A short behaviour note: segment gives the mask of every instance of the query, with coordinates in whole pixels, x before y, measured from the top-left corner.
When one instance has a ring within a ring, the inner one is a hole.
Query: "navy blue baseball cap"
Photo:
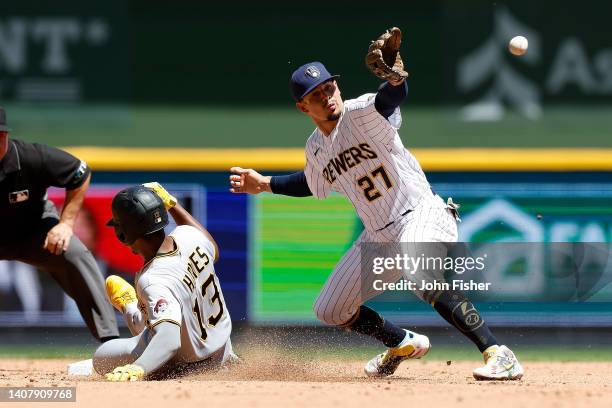
[[[291,77],[291,90],[294,100],[298,101],[300,100],[315,88],[322,83],[339,77],[339,75],[331,75],[321,62],[316,61],[314,62],[306,63],[295,70]]]
[[[4,131],[7,132],[11,130],[7,127],[7,125],[6,114],[4,108],[0,107],[0,131]]]

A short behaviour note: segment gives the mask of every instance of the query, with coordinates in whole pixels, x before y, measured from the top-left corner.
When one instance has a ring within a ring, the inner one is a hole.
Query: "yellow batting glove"
[[[144,369],[137,365],[131,364],[115,368],[112,373],[107,373],[105,376],[108,381],[118,382],[131,381],[138,381],[143,379],[144,375]]]
[[[144,183],[143,186],[152,190],[161,198],[163,202],[166,209],[167,210],[175,206],[177,202],[176,198],[169,193],[162,185],[157,182],[151,182],[147,183]]]

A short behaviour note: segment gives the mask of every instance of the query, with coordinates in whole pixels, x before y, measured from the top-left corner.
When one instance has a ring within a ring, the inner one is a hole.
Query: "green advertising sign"
[[[17,2],[0,2],[0,99],[23,104],[56,103],[68,104],[86,101],[123,101],[127,99],[129,86],[128,35],[127,4],[118,0],[87,2],[74,1],[46,2],[23,0]]]
[[[470,247],[475,253],[500,254],[499,245],[514,243],[540,243],[532,245],[540,254],[517,263],[498,256],[488,259],[489,268],[483,273],[487,280],[495,283],[496,290],[492,296],[473,296],[491,304],[483,307],[494,324],[558,324],[578,318],[584,324],[604,325],[612,323],[608,313],[612,310],[612,270],[605,256],[596,281],[581,294],[567,291],[567,280],[563,281],[566,289],[560,290],[560,271],[567,271],[566,258],[549,256],[560,249],[551,243],[568,242],[599,243],[595,248],[607,255],[612,241],[612,187],[605,184],[541,184],[531,186],[508,184],[445,184],[435,186],[442,196],[456,192],[454,199],[462,204],[462,221],[459,225],[460,241],[471,242]],[[339,195],[320,201],[263,195],[254,197],[252,210],[250,288],[250,319],[262,323],[316,323],[312,307],[323,285],[342,256],[361,232],[362,226],[349,202]],[[430,308],[409,293],[390,293],[374,300],[378,310],[406,323],[440,324]],[[496,303],[502,301],[510,302],[501,307]]]

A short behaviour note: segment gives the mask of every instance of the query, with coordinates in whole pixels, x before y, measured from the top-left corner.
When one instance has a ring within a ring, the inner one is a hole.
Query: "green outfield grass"
[[[522,361],[580,361],[591,362],[595,361],[604,362],[612,361],[612,347],[586,347],[535,346],[537,347],[514,347],[513,351],[519,356]],[[90,358],[95,350],[95,346],[80,347],[56,345],[48,346],[15,345],[0,348],[0,358],[39,359],[85,359]],[[296,350],[288,350],[287,354],[293,358],[302,359],[313,359],[364,360],[382,351],[381,347],[362,346],[350,347],[334,345],[307,347]],[[433,346],[426,358],[427,360],[450,361],[480,360],[480,356],[476,349],[470,346],[453,347],[449,346]],[[234,346],[240,354],[242,344],[238,343]],[[283,351],[278,351],[282,355]]]
[[[95,346],[82,346],[82,347],[71,345],[51,345],[47,346],[43,345],[10,345],[0,347],[0,358],[6,359],[8,358],[31,359],[58,359],[62,358],[73,359],[84,359],[91,358],[96,348]]]
[[[550,346],[537,346],[535,347],[513,347],[512,349],[522,361],[612,361],[612,347],[601,347],[585,348]],[[304,356],[311,356],[317,358],[332,358],[352,360],[355,359],[363,359],[377,354],[384,350],[383,348],[367,347],[362,347],[347,349],[333,346],[328,349],[317,348],[303,353]],[[457,361],[476,360],[480,360],[481,356],[473,346],[461,346],[457,347],[447,346],[435,346],[435,344],[425,358],[429,360]]]
[[[113,146],[242,147],[302,147],[315,125],[290,105],[283,107],[219,107],[137,107],[119,106],[34,108],[8,105],[7,111],[14,136],[58,146],[81,145]],[[612,107],[546,107],[541,120],[531,121],[511,112],[502,121],[477,123],[461,121],[458,108],[435,108],[413,107],[407,102],[402,109],[404,123],[399,133],[408,147],[612,147]]]

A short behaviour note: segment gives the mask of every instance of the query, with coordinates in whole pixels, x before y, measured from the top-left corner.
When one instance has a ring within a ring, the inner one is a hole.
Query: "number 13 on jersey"
[[[202,341],[206,340],[207,336],[206,328],[207,327],[214,327],[222,317],[224,311],[224,307],[217,284],[214,278],[214,274],[210,274],[206,280],[202,284],[200,290],[196,295],[193,311],[197,318],[200,328]],[[218,304],[218,312],[216,313],[209,314],[215,303]],[[207,323],[206,327],[204,323],[203,316],[208,314]],[[209,291],[209,287],[213,287],[211,291]]]

